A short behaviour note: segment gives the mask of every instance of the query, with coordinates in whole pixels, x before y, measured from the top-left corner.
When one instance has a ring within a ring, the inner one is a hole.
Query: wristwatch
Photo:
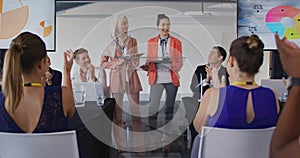
[[[300,78],[294,78],[296,77],[289,76],[286,83],[286,89],[289,90],[292,88],[290,87],[296,86],[300,86]]]

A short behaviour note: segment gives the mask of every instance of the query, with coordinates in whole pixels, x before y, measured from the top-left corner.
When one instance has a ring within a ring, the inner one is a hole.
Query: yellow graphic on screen
[[[41,21],[39,24],[37,31],[38,32],[40,36],[45,37],[49,36],[51,34],[52,30],[52,25],[48,25],[47,22],[48,21]]]
[[[16,9],[5,12],[2,12],[3,2],[5,0],[0,0],[0,39],[8,39],[15,36],[16,35],[21,32],[25,25],[26,25],[28,18],[28,6],[23,6],[22,2],[23,1],[19,0],[21,7]]]
[[[300,33],[300,12],[294,19],[295,24],[295,28],[298,33]]]

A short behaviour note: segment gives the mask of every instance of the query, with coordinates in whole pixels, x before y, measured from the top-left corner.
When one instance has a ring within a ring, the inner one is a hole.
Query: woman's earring
[[[231,67],[235,66],[234,65],[233,62],[233,58],[231,56],[228,60],[230,68]]]

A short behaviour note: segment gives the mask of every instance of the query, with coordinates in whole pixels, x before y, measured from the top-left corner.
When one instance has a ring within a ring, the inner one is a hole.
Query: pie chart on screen
[[[268,11],[266,15],[266,24],[270,30],[274,33],[278,33],[280,37],[286,36],[289,39],[296,39],[300,38],[300,9],[296,8],[292,6],[277,6]]]
[[[0,0],[0,39],[7,39],[13,37],[22,31],[22,30],[26,24],[28,19],[28,15],[29,11],[28,6],[23,6],[21,2],[21,7],[16,9],[11,10],[4,12],[2,12],[3,2],[5,0]]]
[[[52,30],[52,25],[49,25],[47,21],[44,20],[40,22],[38,28],[37,27],[37,32],[38,32],[40,36],[45,37],[49,36],[51,34]]]

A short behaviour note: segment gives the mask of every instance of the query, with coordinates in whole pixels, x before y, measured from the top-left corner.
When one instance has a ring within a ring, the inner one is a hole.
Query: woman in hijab
[[[138,53],[137,40],[128,34],[128,20],[126,16],[117,15],[113,18],[112,25],[112,33],[108,44],[102,54],[101,61],[101,67],[104,69],[110,69],[110,90],[113,96],[116,100],[117,105],[115,109],[113,121],[115,124],[113,129],[114,133],[114,139],[116,144],[116,148],[120,151],[125,150],[125,145],[124,124],[122,119],[123,107],[123,98],[126,91],[128,97],[130,112],[126,112],[132,115],[132,127],[135,135],[133,136],[134,140],[133,149],[136,152],[143,152],[144,150],[143,145],[144,147],[143,128],[142,123],[140,115],[139,104],[140,91],[142,91],[142,87],[136,70],[139,65],[139,60],[136,56]]]

